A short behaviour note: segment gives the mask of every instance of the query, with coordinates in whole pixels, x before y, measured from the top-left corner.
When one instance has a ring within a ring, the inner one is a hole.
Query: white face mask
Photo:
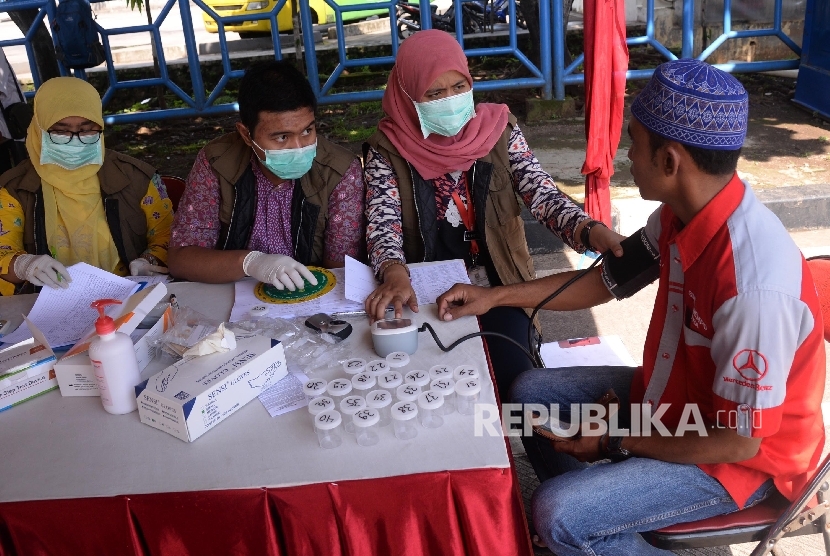
[[[251,138],[252,143],[265,152],[265,160],[260,159],[271,172],[283,179],[296,179],[300,178],[310,170],[316,154],[317,144],[316,140],[312,145],[304,147],[289,149],[266,150],[261,147]]]
[[[421,126],[421,130],[425,139],[432,133],[449,137],[455,136],[475,115],[472,88],[469,91],[429,102],[414,102]]]
[[[103,159],[103,154],[101,141],[89,144],[82,143],[79,137],[75,136],[71,138],[69,142],[64,144],[55,144],[49,137],[49,132],[42,131],[40,164],[54,164],[68,170],[74,170],[86,165],[102,165]]]

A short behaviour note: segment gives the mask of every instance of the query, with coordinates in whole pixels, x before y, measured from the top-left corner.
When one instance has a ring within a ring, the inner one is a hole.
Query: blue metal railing
[[[103,96],[105,106],[120,90],[164,86],[187,106],[113,115],[106,117],[107,124],[157,120],[174,117],[228,113],[238,110],[236,103],[216,103],[231,79],[242,77],[244,70],[232,69],[225,29],[227,25],[267,19],[270,23],[275,59],[282,59],[276,14],[287,5],[287,0],[280,0],[268,11],[235,16],[222,16],[201,0],[168,0],[151,24],[108,29],[96,24],[104,47],[109,85]],[[334,13],[337,32],[337,64],[331,73],[323,80],[319,72],[317,50],[312,33],[303,33],[304,59],[312,87],[321,104],[378,100],[382,97],[383,89],[342,92],[335,92],[338,81],[349,68],[368,66],[387,66],[394,63],[399,47],[394,22],[397,0],[384,0],[347,6],[339,6],[335,0],[324,0]],[[483,91],[524,88],[541,88],[544,98],[563,99],[565,85],[584,83],[584,74],[576,72],[585,59],[582,54],[565,67],[565,35],[562,23],[564,18],[562,0],[543,0],[539,2],[540,29],[552,32],[541,32],[540,61],[538,67],[519,49],[515,0],[509,0],[509,28],[505,45],[466,49],[461,17],[456,17],[456,37],[468,57],[487,56],[508,56],[517,59],[529,73],[529,77],[481,80],[475,83],[476,90]],[[347,12],[379,9],[389,10],[392,54],[373,57],[349,58],[344,29],[343,14]],[[119,80],[112,56],[111,37],[132,33],[150,33],[159,65],[159,77]],[[221,55],[222,76],[210,92],[206,91],[190,9],[191,2],[216,21]],[[161,25],[178,3],[192,90],[190,95],[171,79],[162,44]],[[782,30],[782,0],[775,0],[773,28],[737,31],[732,29],[732,0],[724,0],[723,32],[696,57],[705,60],[728,40],[755,37],[777,37],[799,57],[801,48]],[[0,0],[0,11],[38,9],[35,23],[22,39],[0,40],[0,47],[23,45],[26,49],[35,86],[40,86],[32,45],[38,22],[50,23],[55,18],[56,0]],[[648,45],[668,60],[675,59],[675,55],[655,38],[654,0],[647,0],[645,36],[627,38],[627,45]],[[733,72],[765,71],[798,68],[800,59],[718,64],[721,69]],[[681,57],[693,56],[695,12],[694,0],[683,0]],[[313,17],[309,0],[299,0],[299,15],[303,29],[313,29]],[[627,71],[627,79],[645,79],[654,72],[650,69]],[[422,15],[430,13],[429,0],[419,0]],[[463,0],[453,0],[456,13],[461,15]],[[430,18],[425,16],[420,23],[425,30],[431,27]],[[76,70],[74,75],[85,78],[84,70]],[[61,65],[61,73],[65,76],[69,72]]]
[[[37,9],[38,13],[27,33],[21,39],[0,40],[0,48],[21,45],[25,47],[32,72],[32,76],[35,88],[39,87],[41,83],[39,74],[36,68],[34,52],[31,42],[40,24],[54,19],[56,5],[53,0],[15,0],[14,9],[19,10],[26,10]],[[0,3],[0,11],[10,11],[11,2]],[[65,70],[61,67],[61,71],[65,74]]]
[[[696,59],[705,60],[728,40],[733,39],[773,36],[777,37],[797,55],[799,59],[715,64],[714,66],[729,72],[757,72],[799,68],[801,50],[795,42],[782,31],[782,8],[783,0],[775,0],[773,28],[736,31],[732,31],[732,0],[724,0],[723,33],[698,55]],[[564,100],[564,85],[584,84],[584,74],[574,72],[584,62],[584,55],[580,55],[568,66],[564,68],[564,47],[557,50],[556,45],[564,45],[562,26],[554,24],[553,30],[554,52],[554,76],[555,98]],[[673,60],[678,58],[654,37],[654,0],[647,0],[646,34],[642,36],[626,38],[627,45],[647,45],[652,47],[667,60]],[[694,28],[694,0],[684,0],[683,6],[681,58],[693,58]],[[653,73],[653,69],[626,71],[626,79],[648,79]],[[555,12],[554,20],[558,19]],[[560,4],[554,0],[554,5]]]

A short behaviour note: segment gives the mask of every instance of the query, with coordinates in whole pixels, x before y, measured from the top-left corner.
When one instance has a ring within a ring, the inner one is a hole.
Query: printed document
[[[42,288],[32,309],[27,318],[41,331],[52,348],[72,345],[81,339],[94,325],[99,313],[89,305],[96,300],[109,298],[123,301],[140,288],[140,284],[94,267],[85,263],[78,263],[67,268],[72,278],[68,289]],[[27,325],[23,323],[16,331],[2,337],[3,343],[16,343],[33,337]],[[108,314],[118,313],[118,308],[110,306]]]
[[[471,284],[463,261],[459,259],[453,260],[408,264],[411,275],[411,281],[419,305],[434,304],[439,296],[448,290],[456,283]],[[346,256],[346,298],[363,304],[368,296],[377,288],[378,284],[370,267]]]
[[[272,418],[273,417],[307,406],[308,402],[302,388],[309,380],[307,376],[296,368],[289,367],[289,373],[271,387],[259,394],[259,399]]]

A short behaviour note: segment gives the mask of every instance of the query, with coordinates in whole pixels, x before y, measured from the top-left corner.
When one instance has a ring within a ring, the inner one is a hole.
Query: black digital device
[[[351,324],[345,321],[336,319],[325,313],[319,313],[306,318],[305,325],[316,332],[330,334],[344,340],[351,334],[352,330]]]
[[[617,299],[623,299],[633,295],[658,278],[660,271],[660,254],[648,238],[644,227],[634,234],[620,242],[623,249],[623,256],[619,258],[610,253],[605,255],[602,270],[602,278],[610,293]]]

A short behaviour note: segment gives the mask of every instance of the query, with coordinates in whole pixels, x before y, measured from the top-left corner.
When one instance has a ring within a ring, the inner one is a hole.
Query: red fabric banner
[[[367,554],[429,556],[532,554],[516,477],[512,469],[476,469],[271,489],[255,489],[131,495],[106,498],[37,501],[0,504],[0,556],[72,556],[83,554],[184,556],[208,554],[282,556],[341,556]]]
[[[628,66],[628,49],[626,43],[625,9],[624,0],[585,0],[583,4],[584,15],[585,121],[587,140],[586,159],[581,171],[586,177],[585,211],[593,218],[611,226],[610,179],[614,172],[614,158],[619,144],[623,118],[626,80],[625,76]]]

